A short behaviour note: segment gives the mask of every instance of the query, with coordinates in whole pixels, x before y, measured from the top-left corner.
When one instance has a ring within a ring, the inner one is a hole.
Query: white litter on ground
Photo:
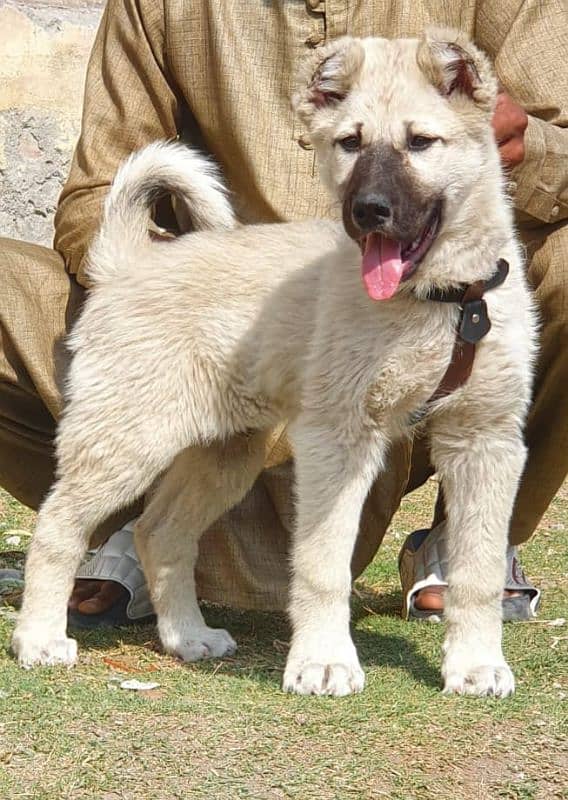
[[[108,689],[116,689],[118,688],[133,691],[149,691],[158,688],[161,684],[154,682],[141,682],[136,679],[122,680],[119,678],[113,678],[107,683]]]

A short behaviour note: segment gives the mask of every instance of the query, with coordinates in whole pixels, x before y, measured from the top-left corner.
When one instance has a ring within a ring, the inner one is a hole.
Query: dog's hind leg
[[[125,411],[119,426],[111,414],[99,414],[96,418],[78,402],[63,419],[58,440],[58,458],[59,476],[53,488],[42,505],[26,561],[24,599],[11,645],[21,664],[27,667],[36,664],[73,663],[76,657],[76,642],[66,636],[67,606],[77,568],[86,551],[90,537],[97,525],[114,512],[145,492],[152,482],[170,463],[181,448],[175,437],[167,434],[174,426],[166,421],[162,429],[152,420],[152,430],[148,431],[148,423],[133,407],[128,418]]]
[[[135,528],[135,541],[149,585],[152,601],[157,614],[160,639],[165,650],[187,661],[223,656],[235,652],[236,644],[226,630],[207,628],[198,605],[195,591],[194,570],[200,535],[227,510],[239,502],[251,487],[263,467],[266,435],[262,433],[234,437],[229,442],[203,447],[191,447],[179,454],[160,482]]]
[[[303,694],[325,694],[339,696],[361,691],[364,685],[364,676],[350,632],[351,559],[357,535],[363,503],[383,459],[385,442],[368,433],[343,438],[339,429],[325,428],[315,420],[301,419],[292,431],[292,439],[296,456],[298,515],[292,557],[292,572],[289,609],[293,630],[292,641],[283,680],[283,690]]]
[[[459,420],[444,419],[432,426],[432,459],[441,479],[444,493],[448,531],[448,589],[446,593],[444,613],[447,621],[443,666],[444,692],[506,697],[514,691],[514,677],[502,653],[502,595],[505,581],[506,553],[509,525],[515,498],[525,459],[525,451],[517,419],[494,419],[489,429]]]

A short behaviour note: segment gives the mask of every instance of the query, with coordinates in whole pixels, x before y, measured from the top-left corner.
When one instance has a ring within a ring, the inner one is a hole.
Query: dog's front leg
[[[340,431],[311,425],[303,419],[292,432],[296,463],[297,491],[297,522],[292,557],[292,572],[289,609],[293,633],[283,681],[283,690],[300,694],[334,695],[339,696],[361,691],[364,685],[364,676],[350,632],[351,557],[357,535],[362,506],[380,463],[383,450],[380,441],[359,440],[355,442],[343,438]]]
[[[447,631],[444,646],[443,676],[445,693],[506,696],[514,692],[514,677],[502,653],[502,595],[504,586],[509,523],[517,490],[525,459],[525,450],[515,419],[507,425],[501,421],[500,430],[486,430],[456,426],[450,433],[447,426],[432,433],[432,457],[441,479],[445,498],[448,547],[448,588],[445,600]]]

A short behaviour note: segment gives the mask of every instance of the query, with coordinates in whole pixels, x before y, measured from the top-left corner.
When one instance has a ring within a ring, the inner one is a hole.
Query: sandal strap
[[[415,598],[420,591],[431,586],[447,586],[446,576],[448,571],[447,544],[447,534],[445,520],[433,529],[421,529],[410,534],[405,541],[399,555],[399,568],[403,598],[402,618],[416,617],[440,620],[442,615],[438,612],[422,611],[415,608]],[[541,599],[541,592],[526,577],[520,563],[516,546],[508,546],[507,553],[505,590],[523,593],[526,598],[519,602],[520,598],[504,598],[504,619],[526,619],[528,615],[535,618]]]
[[[75,578],[91,580],[109,580],[120,584],[129,592],[130,598],[126,608],[126,616],[133,621],[154,614],[145,577],[135,549],[133,531],[135,519],[116,532],[95,552],[94,556],[80,566]]]
[[[518,555],[518,551],[516,546],[509,546],[507,550],[507,560],[505,588],[506,590],[526,593],[529,597],[529,610],[532,617],[536,617],[541,597],[541,591],[530,582],[526,577],[519,560]]]
[[[445,577],[448,564],[447,551],[446,524],[442,522],[432,530],[424,529],[415,531],[408,536],[401,550],[399,557],[399,568],[403,597],[402,617],[406,619],[417,614],[414,605],[415,597],[421,589],[431,586],[448,586]]]

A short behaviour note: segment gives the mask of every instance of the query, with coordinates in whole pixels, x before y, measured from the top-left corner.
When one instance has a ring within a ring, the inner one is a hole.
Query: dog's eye
[[[361,146],[361,141],[359,135],[351,135],[337,141],[345,152],[355,152],[359,150]]]
[[[409,138],[408,144],[409,150],[414,151],[419,151],[427,149],[438,139],[422,135],[414,135]]]

